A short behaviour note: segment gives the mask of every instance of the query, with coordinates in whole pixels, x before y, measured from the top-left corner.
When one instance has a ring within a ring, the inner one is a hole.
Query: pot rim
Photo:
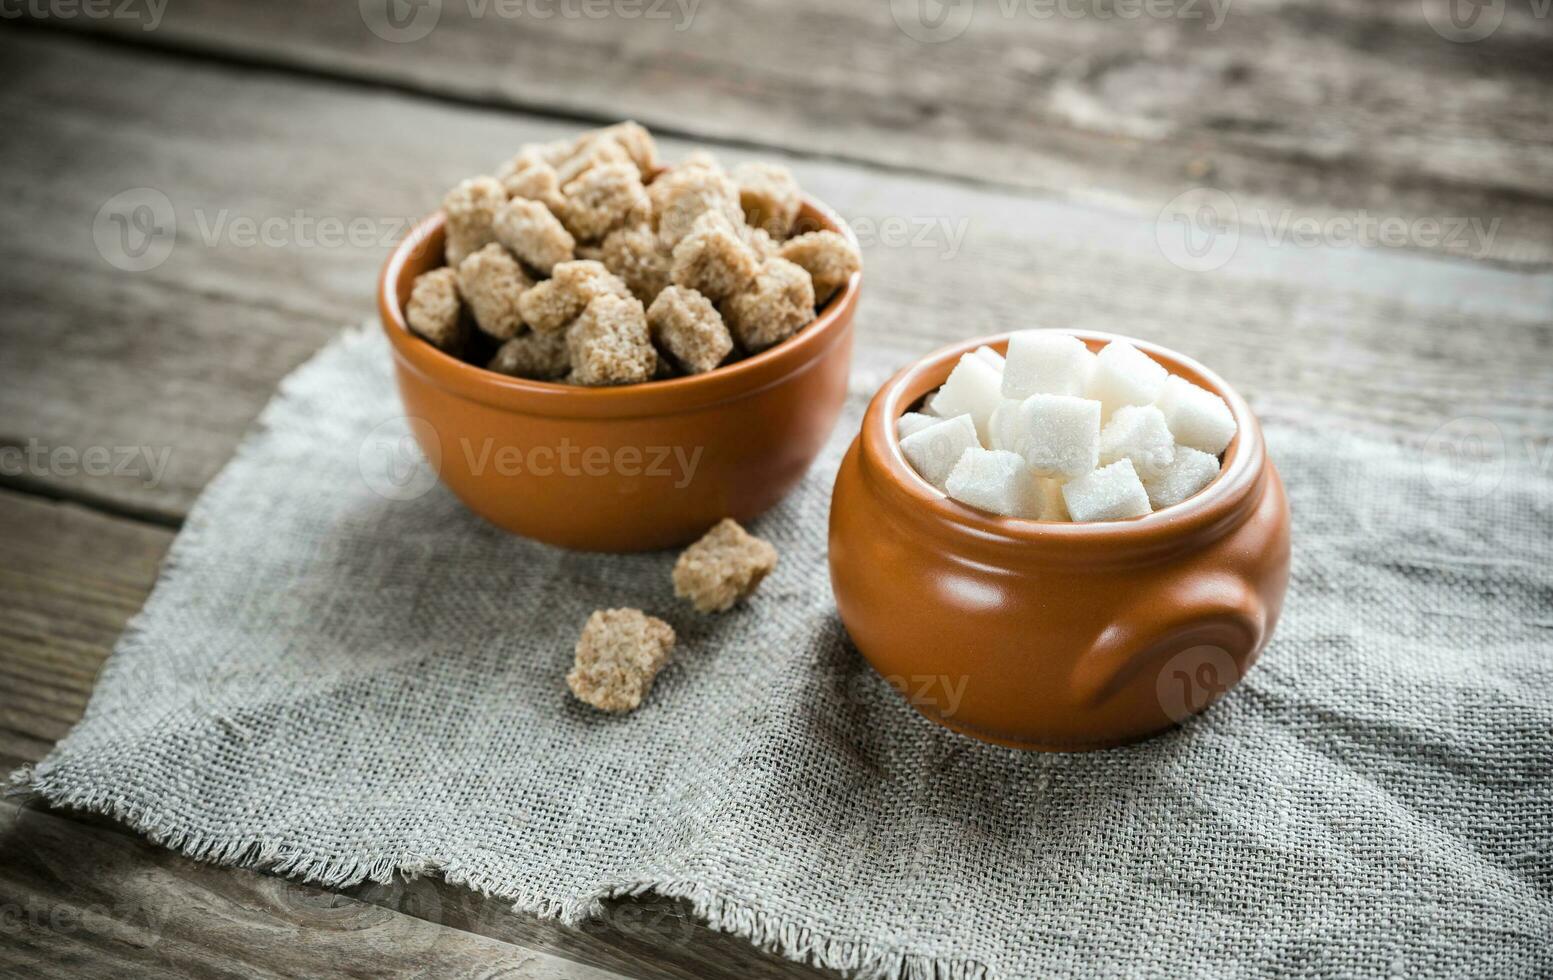
[[[379,276],[378,301],[381,324],[401,364],[443,391],[507,411],[551,417],[602,418],[651,417],[691,411],[749,395],[776,384],[820,359],[834,344],[844,339],[860,294],[862,272],[855,272],[810,323],[790,338],[765,351],[709,372],[678,378],[612,387],[584,387],[511,377],[460,360],[414,335],[407,326],[398,296],[407,268],[428,249],[442,250],[445,215],[440,209],[418,223],[392,251]],[[859,241],[846,222],[824,204],[805,195],[801,215],[839,233],[857,249]]]
[[[1191,543],[1217,538],[1242,523],[1255,508],[1267,466],[1265,444],[1259,424],[1244,399],[1227,382],[1194,359],[1156,344],[1108,332],[1051,329],[1043,331],[1077,336],[1093,349],[1115,340],[1129,342],[1175,373],[1222,396],[1237,422],[1237,433],[1224,453],[1220,473],[1206,488],[1187,500],[1142,517],[1104,522],[1057,522],[996,516],[952,500],[925,481],[902,455],[895,421],[924,395],[941,385],[960,356],[985,345],[1004,351],[1012,331],[944,346],[897,372],[876,394],[864,417],[860,438],[865,474],[906,520],[948,529],[968,545],[1056,555],[1063,561],[1165,555]]]

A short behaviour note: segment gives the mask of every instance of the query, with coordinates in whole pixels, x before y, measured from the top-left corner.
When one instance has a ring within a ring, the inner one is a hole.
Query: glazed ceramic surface
[[[1190,359],[1154,345],[1130,340],[1173,372],[1222,395],[1239,424],[1217,480],[1194,497],[1143,518],[1106,523],[1052,523],[1002,518],[950,501],[918,476],[900,452],[895,420],[943,382],[961,355],[983,344],[1004,350],[1007,334],[945,348],[897,374],[876,395],[837,476],[830,517],[830,570],[839,613],[855,644],[876,669],[923,714],[960,732],[1015,747],[1067,751],[1113,746],[1156,734],[1205,709],[1242,679],[1274,631],[1287,583],[1290,549],[1288,506],[1279,475],[1267,455],[1260,427],[1243,399],[1218,377]],[[1117,336],[1086,332],[1078,335],[1096,351]]]
[[[397,382],[411,430],[442,481],[473,511],[511,532],[568,548],[607,551],[647,550],[687,544],[725,516],[749,521],[779,501],[801,478],[831,432],[845,399],[851,358],[852,322],[862,280],[857,274],[800,333],[769,350],[702,375],[614,388],[587,388],[515,378],[491,372],[447,355],[409,332],[402,313],[416,275],[443,264],[443,219],[440,213],[421,224],[393,253],[383,271],[378,292],[381,321],[393,348]],[[836,215],[807,200],[800,220],[854,237]]]

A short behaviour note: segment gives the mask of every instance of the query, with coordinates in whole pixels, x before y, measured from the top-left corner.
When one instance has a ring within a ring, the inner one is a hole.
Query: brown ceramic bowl
[[[410,333],[401,312],[417,275],[443,264],[443,217],[439,212],[421,224],[396,248],[383,269],[379,290],[380,319],[392,345],[398,387],[411,428],[442,480],[471,510],[511,532],[567,548],[618,552],[656,549],[688,543],[726,515],[747,522],[778,502],[803,476],[833,428],[845,398],[851,357],[853,318],[862,282],[857,274],[798,335],[766,351],[705,374],[614,388],[587,388],[507,377],[456,359]],[[812,227],[835,229],[857,243],[847,225],[824,206],[806,199],[801,219]]]
[[[997,517],[947,499],[918,476],[900,452],[895,420],[943,382],[961,355],[985,343],[1003,351],[1007,335],[947,347],[895,375],[875,396],[836,479],[830,516],[829,557],[833,589],[842,620],[861,653],[924,715],[958,731],[1008,746],[1057,751],[1096,749],[1135,741],[1165,730],[1206,707],[1241,679],[1274,631],[1287,583],[1290,548],[1288,504],[1257,421],[1242,398],[1221,379],[1189,358],[1147,343],[1130,340],[1173,372],[1224,397],[1240,427],[1215,481],[1191,499],[1141,518],[1106,523],[1053,523]],[[1084,332],[1078,335],[1095,350],[1117,337]]]

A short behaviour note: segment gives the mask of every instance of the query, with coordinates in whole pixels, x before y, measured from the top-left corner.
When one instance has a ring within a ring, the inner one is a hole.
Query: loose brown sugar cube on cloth
[[[650,690],[659,671],[667,664],[676,639],[674,630],[665,622],[632,608],[596,610],[589,618],[576,645],[574,666],[566,678],[568,687],[578,699],[603,711],[626,712],[637,708]]]
[[[723,612],[752,593],[777,564],[779,554],[771,543],[750,534],[731,518],[725,518],[681,554],[674,567],[672,575],[676,595],[691,601],[700,613]]]

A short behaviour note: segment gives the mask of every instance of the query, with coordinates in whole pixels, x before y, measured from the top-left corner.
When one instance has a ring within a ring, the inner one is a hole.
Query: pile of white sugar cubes
[[[921,411],[904,414],[897,422],[901,451],[922,478],[954,500],[1002,516],[1047,521],[1093,522],[1135,518],[1186,500],[1207,486],[1219,474],[1220,456],[1236,433],[1236,421],[1222,397],[1177,376],[1129,343],[1117,340],[1094,353],[1079,338],[1058,332],[1030,330],[1012,334],[1004,356],[985,346],[962,356],[944,384],[926,399]]]

